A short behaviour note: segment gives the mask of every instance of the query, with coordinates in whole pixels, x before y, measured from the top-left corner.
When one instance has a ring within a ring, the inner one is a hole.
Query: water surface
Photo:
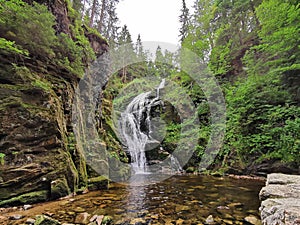
[[[244,218],[250,215],[259,218],[258,210],[260,203],[258,197],[259,191],[264,184],[264,181],[253,180],[237,179],[226,177],[217,177],[193,175],[176,175],[160,182],[155,182],[156,178],[149,174],[137,175],[135,181],[132,185],[124,184],[113,184],[109,190],[104,190],[92,192],[69,199],[47,203],[40,204],[32,209],[26,211],[26,216],[28,217],[44,213],[50,214],[54,218],[62,222],[70,223],[74,223],[76,217],[79,213],[86,212],[92,215],[107,215],[111,216],[116,224],[204,224],[208,217],[213,218],[216,224],[246,224]],[[143,181],[147,181],[147,185],[143,185]]]

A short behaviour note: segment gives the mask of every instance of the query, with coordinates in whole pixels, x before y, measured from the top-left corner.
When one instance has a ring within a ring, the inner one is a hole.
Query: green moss
[[[107,189],[109,184],[109,180],[106,177],[100,176],[96,177],[95,177],[88,179],[88,186],[89,190],[96,190],[103,189]]]
[[[36,215],[36,220],[34,224],[37,225],[60,225],[61,223],[56,220],[55,220],[50,217],[43,215],[38,215],[37,217]]]
[[[108,216],[104,216],[103,220],[101,224],[105,225],[109,225],[113,223],[113,221],[112,217]]]
[[[38,79],[34,80],[36,81],[31,82],[32,85],[36,87],[41,88],[46,91],[50,91],[51,89],[51,84],[48,82],[44,80]]]
[[[8,84],[0,84],[0,89],[5,89],[17,91],[27,90],[31,87],[27,85],[22,85],[16,84],[12,85]]]
[[[4,159],[6,155],[4,153],[0,153],[0,165],[4,165]]]
[[[51,182],[51,199],[58,199],[58,198],[66,196],[70,194],[71,192],[68,186],[67,182],[65,178],[61,178],[63,179],[58,179],[54,181]]]
[[[48,197],[48,191],[44,190],[40,191],[31,192],[15,197],[11,198],[6,200],[0,201],[0,207],[4,206],[17,205],[29,204],[46,201]]]

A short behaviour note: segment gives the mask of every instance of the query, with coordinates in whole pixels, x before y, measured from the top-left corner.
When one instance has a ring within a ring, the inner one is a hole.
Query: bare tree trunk
[[[104,14],[106,7],[106,0],[102,0],[101,10],[100,15],[100,19],[98,25],[98,30],[101,34],[102,25],[103,27],[104,18]]]
[[[92,27],[94,20],[94,18],[96,10],[97,4],[97,0],[93,0],[92,8],[91,13],[90,21],[89,26]]]
[[[83,19],[85,15],[85,14],[86,0],[83,1],[83,6],[81,18]]]

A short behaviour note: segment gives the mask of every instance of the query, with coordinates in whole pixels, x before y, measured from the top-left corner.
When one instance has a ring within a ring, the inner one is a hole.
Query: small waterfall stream
[[[145,152],[146,144],[152,142],[158,142],[150,135],[153,133],[151,123],[151,108],[160,104],[161,104],[160,97],[160,91],[165,85],[165,80],[164,78],[156,89],[155,97],[152,91],[142,93],[137,96],[129,103],[124,112],[121,113],[120,130],[126,146],[131,158],[131,163],[134,174],[143,173],[147,173],[147,165]]]

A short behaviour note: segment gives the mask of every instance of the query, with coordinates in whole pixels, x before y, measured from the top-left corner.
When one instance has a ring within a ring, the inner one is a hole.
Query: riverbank
[[[278,173],[274,173],[267,176],[266,186],[262,188],[259,195],[261,202],[260,212],[263,225],[271,225],[275,224],[282,225],[300,225],[300,175],[290,175]]]

